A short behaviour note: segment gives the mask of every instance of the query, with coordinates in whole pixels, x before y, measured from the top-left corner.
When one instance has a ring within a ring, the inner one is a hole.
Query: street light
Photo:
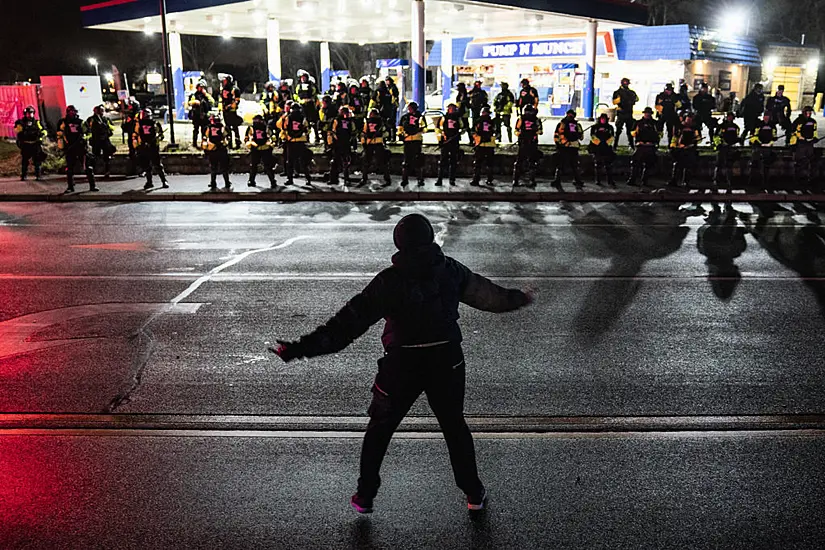
[[[98,65],[98,61],[95,57],[90,57],[88,60],[89,63],[95,67],[95,71],[97,76],[99,76]]]
[[[751,14],[751,10],[744,8],[736,8],[723,13],[719,28],[724,34],[731,36],[736,36],[744,34],[745,36],[749,36]]]

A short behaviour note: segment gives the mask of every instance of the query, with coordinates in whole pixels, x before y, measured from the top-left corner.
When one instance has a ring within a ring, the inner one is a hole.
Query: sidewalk
[[[291,202],[300,201],[416,201],[548,202],[563,201],[589,202],[610,201],[720,201],[729,200],[744,201],[825,202],[825,192],[810,193],[794,190],[767,193],[758,189],[734,189],[733,194],[713,193],[709,182],[699,182],[691,189],[668,187],[661,181],[654,182],[650,188],[631,187],[619,182],[616,187],[599,187],[588,181],[582,190],[577,190],[571,182],[564,183],[562,192],[551,188],[548,180],[539,180],[535,188],[513,187],[509,181],[496,181],[492,187],[484,185],[472,187],[468,178],[458,178],[456,186],[435,187],[435,178],[426,178],[424,187],[419,187],[413,180],[407,188],[400,187],[398,175],[393,178],[393,184],[385,187],[379,177],[371,179],[367,186],[331,186],[320,180],[308,187],[303,179],[295,179],[296,185],[285,187],[283,176],[278,176],[279,188],[271,189],[265,176],[259,176],[257,188],[247,187],[247,174],[232,174],[231,179],[233,185],[229,193],[220,186],[216,192],[208,189],[209,175],[185,175],[169,176],[169,189],[161,189],[159,179],[155,179],[155,189],[143,191],[144,179],[115,176],[108,180],[98,177],[99,192],[89,192],[85,177],[77,177],[75,185],[76,193],[65,193],[66,185],[64,176],[49,176],[41,182],[31,180],[23,182],[16,178],[0,178],[0,202],[46,201],[51,202],[101,201],[122,202],[167,201],[197,201],[212,202],[257,201]]]

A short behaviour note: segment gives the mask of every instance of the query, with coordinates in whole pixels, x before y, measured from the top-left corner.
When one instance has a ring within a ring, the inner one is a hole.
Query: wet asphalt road
[[[407,212],[420,211],[431,217],[446,253],[503,285],[534,288],[538,299],[530,309],[501,316],[461,309],[468,369],[467,414],[474,417],[586,417],[825,414],[825,361],[821,350],[825,315],[825,234],[820,206],[803,204],[542,204],[238,203],[0,204],[0,413],[280,415],[364,417],[380,347],[377,326],[341,354],[284,365],[265,351],[276,337],[294,338],[323,322],[390,260],[392,225]],[[357,466],[358,433],[159,431],[118,430],[114,419],[105,431],[0,431],[0,541],[11,547],[426,547],[637,547],[641,546],[816,547],[822,542],[823,438],[820,431],[535,436],[519,432],[517,420],[510,435],[481,434],[478,457],[496,503],[483,523],[467,520],[452,484],[443,442],[415,432],[391,446],[382,515],[364,523],[345,509]],[[423,399],[411,414],[430,414]]]

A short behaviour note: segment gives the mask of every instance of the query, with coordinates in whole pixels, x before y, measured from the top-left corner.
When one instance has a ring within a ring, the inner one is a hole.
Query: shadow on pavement
[[[708,215],[703,226],[698,230],[697,239],[697,250],[706,257],[705,263],[708,267],[708,279],[715,296],[723,301],[730,301],[741,279],[741,273],[735,261],[745,250],[747,245],[745,237],[746,231],[744,227],[738,226],[737,221],[738,212],[727,202],[722,209],[718,203],[712,203],[712,210]]]
[[[653,206],[616,203],[596,206],[571,204],[567,208],[574,233],[588,255],[611,260],[609,268],[599,279],[592,284],[574,321],[574,330],[579,340],[590,341],[609,331],[634,299],[641,285],[638,275],[648,261],[664,258],[676,252],[681,246],[690,229],[684,224],[689,214],[674,203],[661,204]]]
[[[798,223],[793,217],[802,212],[790,210],[778,204],[765,203],[761,204],[753,204],[754,216],[742,216],[748,230],[769,255],[784,266],[796,272],[808,288],[814,293],[823,316],[825,316],[825,253],[825,228],[817,221],[816,225]]]

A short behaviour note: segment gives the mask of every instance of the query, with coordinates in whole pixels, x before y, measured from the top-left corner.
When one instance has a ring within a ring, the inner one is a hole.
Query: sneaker
[[[472,512],[482,511],[482,510],[486,509],[488,500],[486,489],[482,491],[481,495],[476,497],[467,495],[467,502],[468,510]]]
[[[356,493],[351,497],[351,506],[359,513],[364,514],[368,514],[373,512],[373,500],[365,498]]]

